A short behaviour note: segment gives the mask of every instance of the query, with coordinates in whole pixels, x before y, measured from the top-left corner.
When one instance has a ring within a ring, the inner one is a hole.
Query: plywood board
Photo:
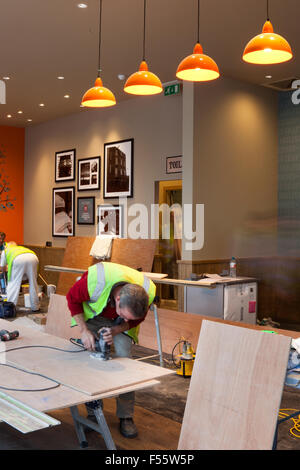
[[[6,350],[21,346],[38,346],[2,353],[0,355],[5,357],[7,363],[20,366],[24,369],[40,373],[57,381],[62,384],[91,396],[111,391],[174,373],[170,370],[126,358],[115,358],[109,361],[102,361],[91,357],[90,352],[81,350],[66,340],[21,326],[19,338],[13,342],[5,343]],[[0,320],[0,329],[9,329],[10,323],[4,320]],[[65,352],[41,347],[42,346],[50,346],[68,351]],[[76,353],[70,351],[77,351],[81,351]]]
[[[32,390],[32,392],[19,391],[13,390],[7,390],[6,394],[18,400],[35,409],[43,412],[47,412],[59,409],[78,405],[90,401],[91,397],[83,393],[63,385],[49,390],[37,391],[39,390],[53,387],[55,384],[47,379],[39,376],[35,376],[6,366],[5,373],[0,375],[0,386],[5,385],[6,388],[10,388],[26,390]],[[154,386],[160,383],[156,380],[150,380],[142,383],[122,388],[121,394]],[[92,400],[95,400],[119,395],[120,390],[115,390],[110,392],[106,392],[92,397]],[[3,379],[5,376],[5,382]]]
[[[275,331],[280,334],[294,338],[298,338],[300,333],[296,331],[285,330],[256,325],[250,325],[245,323],[228,321],[193,313],[179,312],[172,310],[158,308],[158,313],[162,343],[162,349],[164,353],[171,354],[174,346],[182,337],[191,342],[194,349],[196,349],[201,328],[202,320],[209,320],[218,323],[229,324],[247,329],[260,330],[270,329]],[[141,323],[139,335],[139,342],[141,346],[156,350],[158,349],[156,335],[155,321],[153,312],[149,311],[145,320]]]
[[[135,269],[141,268],[141,270],[147,272],[151,272],[155,253],[157,244],[157,240],[145,239],[120,239],[116,238],[113,241],[111,257],[110,261],[114,263],[125,265]]]
[[[71,327],[71,314],[68,307],[67,301],[65,296],[56,294],[51,294],[50,299],[48,306],[47,319],[45,327],[45,332],[52,335],[67,339],[74,338],[80,338],[80,331],[78,326]]]
[[[186,407],[184,415],[178,449],[183,450],[267,450],[272,448],[273,441],[281,399],[291,341],[289,337],[262,332],[225,324],[203,320],[201,329]]]
[[[62,266],[73,268],[79,268],[85,270],[87,270],[90,265],[93,264],[93,258],[89,254],[94,241],[96,237],[68,237],[64,255],[62,263]],[[78,274],[60,273],[59,276],[56,292],[59,294],[66,295],[69,290],[73,285],[76,281]]]

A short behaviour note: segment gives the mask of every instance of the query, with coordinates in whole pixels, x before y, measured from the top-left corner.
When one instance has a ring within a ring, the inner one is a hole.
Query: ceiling
[[[0,78],[11,77],[6,82],[6,104],[0,104],[0,124],[21,127],[30,126],[76,112],[105,112],[105,108],[97,111],[80,108],[81,97],[88,88],[92,87],[97,76],[98,58],[99,0],[0,0]],[[251,38],[260,33],[266,17],[266,0],[200,0],[200,41],[206,54],[210,55],[217,63],[222,75],[259,85],[292,77],[300,76],[300,41],[299,28],[300,0],[269,0],[270,19],[276,32],[288,40],[295,56],[289,63],[270,66],[257,66],[244,63],[241,58],[244,47]],[[123,91],[124,81],[119,80],[118,75],[122,73],[126,77],[137,70],[142,59],[143,31],[143,0],[103,0],[102,17],[101,65],[103,85],[111,89],[119,102],[126,99],[148,100],[152,97],[132,97]],[[175,80],[176,67],[182,59],[191,53],[197,38],[197,0],[148,0],[146,19],[146,60],[151,71],[158,75],[163,83]],[[78,8],[80,1],[88,5],[86,9]],[[271,73],[272,79],[264,78]],[[64,76],[62,81],[57,76]]]

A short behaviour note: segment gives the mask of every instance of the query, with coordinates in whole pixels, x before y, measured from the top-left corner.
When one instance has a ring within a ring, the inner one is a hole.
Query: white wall
[[[135,98],[120,103],[113,107],[99,110],[82,110],[75,114],[31,127],[26,129],[25,150],[25,170],[24,181],[25,185],[24,206],[24,244],[44,245],[47,240],[52,240],[54,246],[65,246],[66,238],[52,237],[52,187],[75,186],[76,196],[96,196],[96,204],[107,203],[118,203],[117,199],[102,199],[103,181],[101,176],[101,191],[89,191],[77,192],[77,181],[64,184],[55,182],[55,152],[69,149],[76,148],[76,160],[101,155],[101,166],[103,172],[103,143],[134,138],[134,179],[133,198],[128,199],[128,205],[135,203],[143,203],[149,207],[154,201],[154,180],[176,179],[166,173],[166,157],[182,154],[182,108],[180,95],[167,97],[161,96]],[[75,236],[96,236],[96,226],[75,225]]]

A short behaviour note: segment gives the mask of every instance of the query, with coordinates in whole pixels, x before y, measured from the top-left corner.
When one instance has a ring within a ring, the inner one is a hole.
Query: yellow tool
[[[176,374],[186,377],[191,377],[195,358],[195,354],[190,342],[184,339],[182,339],[175,345],[172,352],[172,356],[173,362],[178,369]],[[177,346],[183,343],[182,350],[174,359],[174,351]]]

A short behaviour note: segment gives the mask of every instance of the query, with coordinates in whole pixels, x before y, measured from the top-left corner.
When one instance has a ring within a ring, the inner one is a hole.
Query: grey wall
[[[102,192],[103,182],[101,177],[101,191],[77,192],[77,182],[55,184],[55,152],[75,148],[77,153],[76,159],[93,157],[99,155],[103,156],[103,147],[104,143],[130,138],[134,138],[134,197],[127,200],[129,205],[133,203],[143,203],[149,207],[154,201],[154,181],[173,178],[166,174],[166,157],[181,154],[182,125],[181,112],[181,95],[165,97],[160,95],[155,97],[136,98],[122,102],[111,108],[96,110],[82,110],[78,113],[26,129],[25,160],[24,230],[24,244],[45,244],[46,240],[53,240],[53,246],[65,246],[66,238],[52,237],[52,187],[72,186],[76,187],[76,196],[96,196],[96,204],[107,203],[118,204],[118,199],[103,199]],[[76,225],[75,230],[75,235],[82,236],[91,236],[96,235],[96,227]],[[101,164],[103,172],[103,158]]]

